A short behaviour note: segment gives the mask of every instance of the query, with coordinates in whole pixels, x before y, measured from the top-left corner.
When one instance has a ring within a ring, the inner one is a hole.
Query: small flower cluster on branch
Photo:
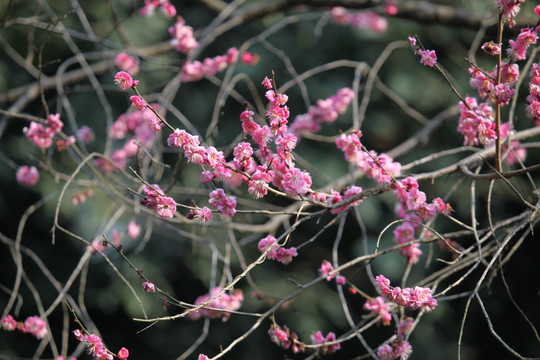
[[[38,339],[43,339],[48,333],[46,322],[38,316],[31,316],[27,318],[24,322],[17,322],[11,315],[7,315],[0,320],[2,328],[6,331],[10,332],[15,330],[19,330],[23,333],[27,333],[31,334]]]
[[[227,321],[231,314],[227,311],[236,311],[241,307],[244,300],[242,289],[237,289],[231,294],[224,292],[205,306],[217,310],[214,310],[203,308],[191,312],[187,314],[187,318],[194,320],[204,317],[212,319],[221,318],[223,322]],[[208,302],[212,298],[224,291],[222,287],[216,286],[209,293],[198,297],[195,301],[194,305],[199,306]]]
[[[387,299],[412,310],[423,309],[421,310],[431,311],[438,305],[437,300],[433,298],[431,289],[416,286],[415,288],[406,288],[402,289],[399,287],[390,287],[390,281],[382,275],[377,275],[376,280],[382,293]]]

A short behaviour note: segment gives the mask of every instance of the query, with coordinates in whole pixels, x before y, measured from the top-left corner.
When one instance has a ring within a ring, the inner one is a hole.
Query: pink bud
[[[128,358],[129,354],[129,350],[124,347],[118,351],[117,355],[120,360],[124,360]]]

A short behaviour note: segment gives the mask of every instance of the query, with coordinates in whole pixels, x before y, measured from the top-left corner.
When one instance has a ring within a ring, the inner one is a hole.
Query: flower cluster
[[[379,183],[392,183],[392,177],[401,175],[401,165],[399,162],[395,162],[391,157],[383,153],[378,155],[374,150],[367,153],[363,151],[360,138],[363,135],[359,129],[348,134],[342,134],[335,141],[337,147],[344,152],[346,160],[360,169],[370,178],[374,179]]]
[[[267,252],[267,258],[269,259],[278,261],[286,265],[292,261],[292,258],[298,255],[296,247],[293,247],[286,249],[277,244],[277,240],[273,235],[269,235],[264,238],[260,240],[258,244],[258,248],[261,253]]]
[[[115,64],[115,66],[131,75],[131,76],[135,76],[139,71],[139,61],[135,59],[135,58],[124,52],[120,52],[122,53],[117,54],[114,60]]]
[[[398,244],[402,244],[410,242],[414,240],[416,231],[419,226],[414,222],[405,222],[398,226],[393,232],[395,240]],[[406,257],[408,264],[415,264],[419,261],[419,257],[422,255],[422,251],[419,248],[419,243],[413,243],[400,249],[400,255]]]
[[[186,24],[184,19],[179,16],[176,20],[175,24],[169,28],[169,32],[173,37],[171,43],[175,48],[178,51],[182,53],[187,54],[199,47],[199,44],[195,38],[194,39],[193,28],[187,25]]]
[[[236,196],[227,196],[222,188],[220,188],[213,191],[209,194],[209,203],[216,209],[224,216],[232,217],[236,212]]]
[[[354,197],[362,192],[362,188],[357,186],[352,186],[348,187],[343,191],[343,195],[331,188],[330,196],[325,198],[323,194],[321,199],[321,193],[317,196],[317,200],[322,201],[326,201],[327,204],[332,205],[338,204],[347,199]],[[357,199],[346,205],[335,208],[330,211],[332,214],[336,214],[341,213],[347,210],[348,208],[356,206],[362,202],[362,199]]]
[[[205,77],[209,77],[215,75],[215,74],[224,70],[231,64],[235,63],[238,59],[239,51],[233,47],[228,49],[227,54],[216,56],[212,58],[205,58],[202,62],[197,60],[185,62],[182,68],[181,75],[181,80],[184,82],[190,82],[197,81]]]
[[[30,187],[34,186],[39,180],[39,173],[36,167],[35,166],[31,166],[23,165],[17,170],[16,175],[17,182],[25,186]]]
[[[415,288],[406,288],[402,289],[398,287],[391,288],[390,281],[382,275],[377,275],[376,280],[382,293],[387,299],[412,310],[423,309],[421,310],[431,311],[438,305],[437,300],[433,298],[431,289],[416,286]]]
[[[390,345],[388,344],[381,345],[377,350],[377,355],[380,360],[395,360],[393,359],[407,360],[410,356],[412,352],[412,347],[408,341],[402,340],[397,339],[397,340],[392,341]]]
[[[401,207],[406,211],[413,212],[420,216],[422,219],[427,220],[433,218],[438,213],[447,216],[452,210],[451,206],[439,198],[434,199],[432,203],[426,203],[426,194],[420,190],[416,178],[408,177],[402,180],[392,183],[392,188],[396,196],[400,202]]]
[[[396,331],[397,339],[393,340],[390,344],[385,344],[381,346],[377,349],[377,354],[381,360],[390,360],[397,359],[404,360],[408,359],[412,352],[412,348],[409,342],[405,340],[411,331],[413,327],[414,323],[414,319],[407,317],[402,320],[398,326]]]
[[[471,97],[465,97],[465,104],[462,102],[459,103],[460,117],[458,123],[457,131],[464,135],[464,145],[476,145],[481,144],[486,146],[492,144],[496,138],[494,118],[494,112],[491,106],[487,103],[478,103],[476,99]]]
[[[416,55],[420,55],[420,63],[423,65],[427,66],[432,67],[436,64],[437,60],[437,56],[435,51],[434,50],[430,50],[424,49],[420,46],[417,46],[417,41],[416,37],[412,36],[408,36],[408,42],[410,46],[414,48],[414,54]]]
[[[78,129],[77,132],[77,138],[85,144],[89,144],[95,140],[95,136],[94,132],[91,128],[86,125],[85,125]]]
[[[526,109],[531,116],[533,121],[535,122],[535,126],[540,126],[540,65],[534,63],[531,70],[530,75],[531,79],[529,83],[529,96],[526,98],[529,104]]]
[[[352,26],[356,28],[365,29],[363,28],[369,29],[377,33],[381,33],[386,31],[388,25],[387,20],[376,13],[372,12],[348,12],[345,8],[341,7],[333,7],[331,10],[331,14],[334,22],[341,25],[348,25]],[[394,12],[394,8],[389,8],[389,12]]]
[[[176,211],[176,203],[173,198],[165,196],[164,191],[156,184],[150,185],[152,186],[146,185],[144,186],[143,191],[146,196],[142,203],[150,209],[154,209],[158,215],[162,218],[172,218]]]
[[[487,73],[474,66],[469,68],[468,71],[471,76],[470,83],[471,86],[478,91],[479,96],[483,99],[489,97],[490,101],[496,102],[501,105],[507,105],[515,94],[515,90],[511,85],[517,81],[519,77],[519,66],[514,63],[507,63],[503,62],[501,65],[501,83],[495,85],[496,69],[492,73]]]
[[[296,116],[294,120],[289,127],[289,131],[297,136],[308,133],[317,133],[320,129],[322,123],[327,123],[335,121],[339,115],[345,113],[350,103],[354,97],[354,92],[349,88],[342,88],[337,91],[336,95],[330,97],[326,99],[319,99],[316,104],[310,107],[307,113]]]
[[[46,322],[38,316],[31,316],[27,318],[24,322],[17,322],[11,315],[7,315],[0,320],[1,325],[4,330],[10,332],[16,330],[18,330],[24,333],[28,333],[33,335],[38,339],[43,339],[48,333]]]
[[[204,208],[196,208],[192,209],[187,213],[186,218],[190,220],[193,220],[198,221],[204,223],[212,220],[213,218],[211,210],[207,207],[202,207]]]
[[[334,353],[341,348],[340,343],[336,342],[336,336],[333,332],[329,332],[326,336],[323,336],[321,331],[319,330],[312,334],[311,337],[312,343],[316,345],[322,345],[317,348],[317,355],[323,355],[330,354]]]
[[[296,333],[289,330],[285,324],[281,329],[276,323],[272,323],[268,332],[272,342],[285,349],[291,349],[294,354],[300,353],[305,351],[305,344],[302,342],[300,342]]]
[[[536,43],[538,39],[538,28],[533,29],[529,28],[523,28],[518,36],[515,41],[513,40],[509,40],[510,47],[507,49],[507,53],[513,61],[524,60],[526,57],[526,53],[529,46]]]
[[[95,334],[91,334],[85,335],[81,330],[77,329],[73,331],[73,333],[76,339],[80,341],[85,343],[88,352],[91,356],[97,360],[114,360],[114,355],[110,351],[106,349],[101,338]],[[119,350],[117,355],[120,360],[124,360],[128,358],[129,352],[125,347]]]
[[[145,3],[143,7],[140,11],[141,16],[152,16],[155,10],[160,7],[163,13],[167,18],[173,18],[176,14],[176,8],[167,0],[145,0]]]
[[[334,268],[332,264],[328,261],[327,260],[323,260],[319,269],[319,273],[323,276],[326,276],[326,280],[329,281],[335,278],[336,283],[339,285],[345,285],[346,283],[346,279],[344,276],[340,275],[339,274],[336,278],[336,274],[327,275],[334,270]]]
[[[187,317],[193,320],[196,320],[202,317],[206,317],[211,319],[222,318],[222,321],[227,321],[230,315],[229,311],[235,311],[240,308],[244,300],[243,292],[239,289],[235,289],[231,295],[224,292],[218,297],[210,302],[204,307],[212,308],[216,310],[201,308],[196,311],[188,313]],[[220,287],[214,287],[209,293],[198,297],[195,301],[194,305],[199,306],[208,302],[212,298],[218,295],[223,289]]]
[[[114,123],[110,127],[108,131],[109,135],[112,139],[125,140],[123,147],[114,150],[110,155],[110,159],[113,164],[103,158],[96,161],[101,170],[107,173],[117,171],[117,167],[121,169],[125,168],[129,160],[137,154],[140,146],[147,148],[152,146],[156,137],[154,127],[158,121],[155,115],[149,108],[142,111],[133,111],[120,115]],[[158,112],[159,107],[156,103],[151,106]]]
[[[64,125],[60,118],[60,114],[56,114],[50,114],[47,120],[46,125],[33,121],[30,123],[29,127],[25,127],[23,131],[27,138],[36,146],[42,149],[48,149],[52,144],[53,137],[58,133],[59,133]]]
[[[389,305],[383,297],[379,296],[373,299],[367,299],[363,306],[364,309],[369,311],[373,314],[380,315],[381,317],[382,324],[386,326],[390,324],[392,317],[389,311]]]
[[[505,15],[511,18],[516,16],[520,9],[520,5],[526,0],[496,0],[497,4],[498,7],[501,12],[501,14]]]

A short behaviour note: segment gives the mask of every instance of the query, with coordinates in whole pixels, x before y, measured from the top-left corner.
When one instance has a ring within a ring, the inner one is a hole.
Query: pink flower
[[[424,65],[432,67],[436,64],[437,58],[436,54],[434,50],[418,50],[418,54],[420,54],[421,58],[420,63]]]
[[[204,223],[212,220],[213,218],[211,210],[207,207],[203,207],[202,209],[198,208],[190,210],[186,216],[187,219],[198,221]]]
[[[207,306],[211,308],[220,309],[223,311],[215,310],[211,310],[202,308],[197,312],[192,312],[187,315],[187,317],[193,320],[198,320],[201,316],[211,318],[211,319],[220,318],[225,321],[230,317],[230,313],[227,311],[235,311],[240,308],[244,300],[243,294],[242,290],[238,289],[231,294],[224,292],[218,297],[212,301]],[[195,305],[198,306],[207,302],[211,298],[216,296],[223,291],[221,287],[214,287],[209,293],[198,297],[195,301]]]
[[[494,56],[500,54],[501,50],[501,43],[497,44],[492,41],[488,42],[485,42],[481,47],[481,48],[486,54]]]
[[[169,28],[169,33],[174,37],[171,41],[171,43],[175,48],[178,51],[182,53],[187,54],[199,47],[199,43],[197,41],[194,37],[193,28],[187,25],[182,17],[178,17],[175,25]]]
[[[134,239],[138,237],[141,231],[141,227],[134,221],[133,220],[129,222],[127,231],[128,235],[131,239]]]
[[[325,344],[328,342],[332,342],[336,341],[336,337],[334,333],[330,332],[324,337],[319,329],[317,332],[311,335],[311,339],[313,344],[324,344],[317,348],[317,353],[321,355],[331,354],[335,352],[340,349],[340,343],[330,344]]]
[[[209,360],[211,359],[207,356],[203,354],[199,354],[198,359],[199,360]]]
[[[144,282],[143,280],[142,287],[144,292],[155,292],[156,290],[155,286],[151,281],[145,280]]]
[[[77,132],[77,136],[83,143],[88,144],[94,141],[95,137],[93,130],[89,127],[85,125],[84,124]]]
[[[147,105],[145,101],[139,96],[131,96],[130,99],[132,103],[133,104],[131,105],[140,110],[145,110]]]
[[[535,13],[539,16],[540,16],[540,5],[537,5],[534,10]]]
[[[174,215],[176,211],[176,204],[173,198],[164,196],[160,196],[157,200],[156,203],[155,208],[158,215],[163,218],[172,218]]]
[[[42,124],[32,121],[29,127],[23,128],[23,132],[29,140],[33,142],[37,146],[42,149],[48,149],[52,144],[52,140],[56,132],[49,126],[45,126]]]
[[[84,340],[84,335],[80,329],[77,329],[73,331],[73,334],[77,340],[82,341]]]
[[[273,88],[272,83],[272,81],[267,77],[265,77],[262,82],[262,85],[265,86],[266,89],[269,90]]]
[[[437,300],[432,297],[431,293],[432,293],[431,289],[419,287],[402,289],[398,287],[391,288],[390,281],[382,275],[378,275],[376,278],[377,283],[378,283],[382,293],[387,299],[393,301],[399,305],[407,307],[412,310],[416,310],[420,308],[427,311],[431,311],[438,305]]]
[[[132,77],[126,72],[125,71],[121,71],[116,74],[114,78],[116,85],[123,89],[127,89],[132,87],[134,85]]]
[[[7,316],[2,318],[1,320],[2,328],[7,331],[12,331],[16,329],[17,327],[17,323],[11,315],[7,315]]]
[[[259,55],[255,54],[252,54],[248,52],[244,52],[241,56],[241,61],[243,64],[250,65],[256,65],[259,61],[260,60]]]
[[[24,165],[18,169],[16,174],[16,178],[19,183],[25,186],[30,187],[34,186],[39,180],[39,173],[36,167],[34,166],[28,167],[30,166]]]
[[[122,52],[117,55],[116,56],[114,62],[117,67],[133,76],[137,74],[139,71],[139,62],[133,57],[124,52]]]
[[[407,39],[409,46],[414,47],[416,46],[416,41],[417,43],[416,37],[414,36],[409,35]]]
[[[32,316],[27,318],[24,322],[23,332],[31,333],[33,335],[38,339],[42,339],[43,338],[47,335],[48,331],[47,332],[46,324],[44,320],[37,316]]]
[[[70,136],[66,139],[60,139],[56,141],[57,148],[59,152],[63,151],[70,147],[76,142],[76,138],[74,136]]]
[[[117,355],[119,359],[120,360],[124,360],[128,358],[129,356],[129,350],[124,347],[118,351]]]
[[[209,202],[213,207],[220,211],[221,215],[232,217],[236,212],[235,208],[236,206],[236,197],[232,196],[226,196],[223,189],[216,189],[209,194],[210,197]]]

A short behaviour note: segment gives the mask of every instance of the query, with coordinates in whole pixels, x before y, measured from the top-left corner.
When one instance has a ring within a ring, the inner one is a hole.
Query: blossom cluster
[[[151,147],[155,139],[155,127],[158,122],[154,113],[148,108],[141,111],[133,111],[125,113],[119,116],[116,121],[112,124],[108,130],[109,135],[112,139],[125,140],[122,147],[114,150],[109,157],[112,164],[108,161],[100,158],[96,161],[101,170],[107,173],[113,172],[126,167],[128,161],[138,153],[140,146],[147,148]],[[160,110],[158,104],[152,104],[152,106],[156,111]]]
[[[48,333],[46,322],[38,316],[31,316],[26,318],[24,322],[17,322],[11,315],[7,315],[0,320],[2,328],[6,331],[10,332],[15,330],[19,330],[23,333],[28,333],[33,335],[38,339],[43,339]]]
[[[322,123],[327,123],[335,121],[340,114],[344,114],[353,98],[354,98],[354,92],[349,88],[343,88],[338,90],[336,94],[326,99],[320,99],[313,105],[309,108],[307,113],[303,114],[297,115],[289,127],[289,131],[297,136],[308,133],[315,133],[319,131]]]
[[[285,325],[281,327],[274,323],[272,323],[268,332],[272,342],[285,349],[290,349],[295,354],[305,351],[305,344],[300,341],[296,333],[292,331]]]
[[[185,20],[179,16],[176,20],[175,24],[169,28],[169,32],[173,37],[171,43],[175,48],[179,52],[186,54],[188,54],[200,46],[199,45],[198,41],[194,38],[193,29],[191,26],[186,25]]]
[[[534,63],[531,70],[530,75],[531,79],[529,83],[529,96],[527,96],[527,100],[529,104],[526,109],[531,116],[533,121],[535,122],[535,126],[540,126],[540,65]]]
[[[135,76],[139,71],[139,61],[125,52],[120,52],[120,53],[116,55],[114,61],[116,66],[123,71],[124,71],[131,75],[131,76]]]
[[[407,360],[410,356],[412,352],[412,348],[409,342],[405,340],[411,331],[413,327],[414,323],[414,319],[410,317],[405,317],[400,323],[397,327],[396,336],[398,338],[390,342],[390,344],[384,344],[380,346],[377,350],[377,354],[380,360],[392,360],[394,359]]]
[[[201,308],[196,311],[191,312],[187,314],[187,318],[194,320],[204,317],[212,319],[221,318],[223,322],[227,321],[231,314],[227,311],[236,311],[241,307],[244,300],[242,289],[237,289],[231,294],[224,292],[218,297],[206,305],[206,307],[212,308],[217,310],[213,310],[205,308]],[[195,301],[194,305],[199,306],[208,302],[212,298],[216,296],[223,291],[222,287],[216,286],[209,293],[198,297]]]
[[[367,299],[363,306],[364,309],[369,311],[373,314],[380,315],[381,319],[383,325],[390,325],[391,320],[392,318],[389,312],[390,307],[383,297],[379,296],[373,299]]]
[[[364,29],[369,29],[377,33],[381,33],[387,30],[388,24],[387,20],[383,17],[374,12],[348,12],[345,8],[341,7],[334,7],[331,9],[331,13],[333,21],[341,25],[348,25],[352,26],[356,28]]]
[[[176,14],[176,10],[175,6],[170,3],[169,0],[146,0],[143,7],[140,11],[141,16],[152,16],[154,12],[157,8],[161,8],[162,12],[168,18],[173,18]]]
[[[519,79],[519,66],[514,63],[507,63],[503,62],[501,65],[501,82],[496,85],[496,68],[492,73],[487,73],[474,66],[470,67],[468,71],[471,76],[470,83],[471,87],[477,90],[479,96],[483,99],[490,98],[488,99],[501,105],[507,105],[514,96],[515,94],[515,89],[511,86]]]
[[[360,169],[370,178],[376,180],[379,184],[392,182],[392,178],[401,175],[401,165],[399,162],[395,162],[391,157],[384,153],[378,154],[373,150],[368,153],[363,150],[360,138],[362,134],[360,130],[350,132],[350,134],[342,134],[335,141],[337,147],[344,152],[345,158],[346,160]]]
[[[29,127],[25,127],[23,131],[27,138],[36,146],[42,149],[46,149],[52,146],[54,136],[61,131],[64,125],[60,118],[60,114],[49,114],[48,119],[47,117],[46,125],[33,121],[30,123]]]
[[[387,299],[412,310],[423,309],[421,310],[431,311],[438,305],[437,300],[433,298],[431,289],[416,286],[415,288],[406,288],[402,289],[399,287],[391,287],[388,279],[382,275],[377,275],[376,280],[382,293]]]
[[[327,335],[323,336],[321,331],[319,330],[312,334],[311,337],[312,343],[316,345],[322,345],[317,348],[317,355],[325,355],[334,353],[341,348],[340,343],[336,342],[336,337],[335,333],[331,332],[327,333]]]
[[[190,61],[186,61],[182,67],[181,76],[181,80],[184,82],[190,82],[197,81],[203,78],[212,76],[226,69],[231,64],[235,63],[238,59],[239,51],[234,47],[228,49],[227,53],[223,55],[219,55],[212,58],[205,58],[202,62],[198,60]]]
[[[287,249],[281,246],[277,243],[277,239],[271,235],[269,235],[259,241],[258,246],[259,251],[262,253],[266,252],[267,259],[275,260],[280,262],[286,265],[292,261],[292,258],[298,255],[296,247],[292,247]]]
[[[95,334],[91,334],[85,335],[81,330],[77,329],[73,331],[73,334],[77,340],[85,343],[88,352],[94,359],[99,360],[114,360],[114,355],[110,351],[106,349],[101,338]],[[121,348],[117,354],[118,359],[123,360],[127,359],[129,356],[129,351],[125,348]]]
[[[35,166],[31,166],[23,165],[17,170],[16,175],[17,182],[25,186],[30,187],[34,186],[39,180],[39,173],[36,167]]]
[[[150,209],[154,209],[159,216],[163,218],[172,218],[176,211],[176,203],[173,198],[165,196],[164,191],[156,184],[150,185],[146,185],[142,188],[146,198],[142,200],[142,203]]]
[[[344,276],[340,275],[333,274],[329,275],[329,273],[333,271],[334,269],[333,265],[328,261],[327,260],[323,260],[319,269],[319,273],[323,276],[326,276],[326,281],[329,281],[335,278],[336,283],[339,285],[345,285],[346,283],[346,279]]]
[[[424,49],[420,46],[417,46],[417,41],[416,37],[412,36],[408,36],[408,42],[410,46],[414,48],[414,54],[416,55],[420,55],[420,63],[423,65],[427,66],[432,67],[436,64],[437,60],[437,56],[435,51],[433,50]]]

